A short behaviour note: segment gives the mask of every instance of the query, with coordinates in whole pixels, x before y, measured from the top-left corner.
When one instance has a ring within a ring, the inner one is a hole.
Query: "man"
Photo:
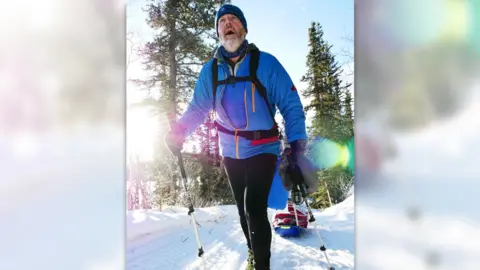
[[[285,120],[285,132],[292,151],[291,157],[301,155],[307,139],[304,110],[294,84],[284,68],[274,56],[262,51],[245,39],[248,32],[247,23],[243,12],[234,5],[226,4],[219,9],[216,16],[216,27],[221,46],[216,50],[214,58],[203,66],[190,103],[186,111],[166,136],[166,142],[172,153],[178,153],[181,149],[186,136],[190,135],[205,119],[210,110],[214,109],[216,114],[215,119],[219,133],[220,153],[223,158],[224,166],[237,204],[241,225],[246,238],[249,251],[248,265],[247,269],[270,269],[270,250],[272,234],[267,212],[267,204],[271,185],[276,169],[276,165],[280,150],[279,130],[273,117],[276,105]]]

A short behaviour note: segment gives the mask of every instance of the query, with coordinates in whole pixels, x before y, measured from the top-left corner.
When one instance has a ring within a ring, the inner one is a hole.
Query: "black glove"
[[[302,172],[301,168],[299,166],[299,161],[300,159],[301,161],[304,156],[305,152],[306,141],[304,140],[299,140],[291,142],[290,144],[291,150],[287,157],[288,162],[287,171],[290,175],[292,183],[299,185],[304,184],[305,181]]]
[[[186,135],[186,128],[185,128],[181,125],[177,123],[173,123],[172,125],[171,123],[171,129],[165,135],[164,140],[168,148],[173,155],[178,156],[182,150]]]
[[[283,182],[283,186],[287,191],[291,190],[294,184],[300,184],[304,182],[302,173],[298,165],[298,159],[299,155],[303,155],[305,149],[306,141],[304,140],[298,140],[290,143],[290,147],[285,148],[280,158],[279,174]]]
[[[305,140],[298,140],[290,143],[290,148],[286,148],[280,159],[279,173],[282,179],[284,187],[289,191],[292,189],[293,185],[305,185],[309,193],[317,191],[318,185],[318,179],[316,166],[305,156],[307,141]]]

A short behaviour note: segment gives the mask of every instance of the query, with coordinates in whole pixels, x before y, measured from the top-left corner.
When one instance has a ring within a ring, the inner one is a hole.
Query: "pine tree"
[[[303,92],[303,96],[310,101],[305,107],[306,112],[313,111],[314,116],[310,128],[310,136],[315,137],[320,136],[338,143],[342,143],[348,141],[353,134],[353,122],[351,105],[345,106],[353,101],[351,95],[347,90],[350,85],[342,82],[341,77],[342,70],[331,51],[332,46],[327,43],[323,37],[323,31],[320,24],[313,21],[308,31],[309,35],[309,44],[310,50],[307,56],[307,73],[300,79],[308,84],[307,89]],[[341,192],[345,185],[345,178],[350,182],[349,172],[341,168],[335,167],[321,172],[319,175],[319,181],[327,181],[330,195],[333,201],[341,201],[343,196]],[[323,182],[319,186],[318,191],[312,196],[316,199],[314,206],[321,207],[328,205],[326,188]]]
[[[146,87],[149,91],[156,90],[156,94],[162,100],[161,107],[180,113],[179,103],[187,104],[198,77],[199,70],[210,56],[216,41],[216,32],[214,28],[216,11],[219,5],[226,1],[192,0],[152,0],[145,10],[148,14],[147,24],[155,31],[155,38],[144,46],[142,53],[146,60],[144,62],[145,70],[152,74],[146,81],[138,82]]]
[[[344,135],[347,140],[355,135],[354,134],[354,114],[352,106],[353,102],[353,100],[351,92],[347,90],[345,93],[345,96],[343,102],[344,113],[343,117],[344,121],[343,127],[344,125]]]
[[[340,136],[338,131],[339,127],[339,120],[341,117],[341,96],[345,87],[341,85],[340,75],[342,71],[331,52],[331,46],[323,38],[323,31],[319,23],[312,22],[309,32],[309,43],[310,51],[307,57],[307,72],[300,81],[308,83],[307,89],[303,92],[303,96],[311,101],[305,108],[306,111],[314,111],[314,116],[310,130],[311,135],[316,136],[322,136],[334,140]]]
[[[343,104],[342,100],[343,94],[343,90],[339,84],[340,82],[339,80],[335,80],[332,88],[331,98],[332,96],[332,110],[331,114],[332,120],[332,126],[331,137],[334,141],[341,142],[344,138],[344,129]]]
[[[148,14],[146,22],[154,31],[154,38],[146,43],[141,52],[144,59],[144,69],[150,76],[145,80],[136,80],[137,84],[143,88],[148,90],[152,97],[149,103],[157,108],[157,113],[162,114],[166,112],[180,114],[190,99],[201,68],[205,62],[211,57],[211,53],[216,42],[215,19],[216,9],[226,1],[197,0],[151,0],[144,10]],[[181,180],[175,171],[178,167],[176,163],[176,159],[170,158],[164,146],[160,146],[156,148],[158,153],[156,161],[159,172],[156,176],[161,184],[159,190],[161,198],[170,198],[169,203],[174,203],[178,198]],[[196,168],[190,159],[185,159],[186,167]],[[158,137],[163,138],[166,128]],[[165,183],[169,179],[170,184]]]

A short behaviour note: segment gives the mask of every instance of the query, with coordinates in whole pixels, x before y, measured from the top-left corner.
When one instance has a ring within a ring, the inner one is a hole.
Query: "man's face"
[[[227,51],[232,52],[236,51],[243,42],[246,36],[246,32],[240,20],[235,16],[230,14],[226,14],[219,19],[218,24],[218,29],[220,41]]]

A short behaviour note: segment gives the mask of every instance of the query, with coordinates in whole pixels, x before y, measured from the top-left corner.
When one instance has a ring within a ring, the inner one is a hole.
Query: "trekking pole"
[[[186,172],[184,166],[183,158],[180,152],[176,155],[177,157],[178,165],[179,167],[183,182],[184,189],[188,198],[189,203],[188,210],[188,215],[191,217],[191,221],[193,225],[197,244],[198,250],[198,257],[202,258],[204,269],[206,268],[206,264],[205,260],[202,256],[204,253],[204,251],[201,243],[196,220],[194,213],[195,211],[193,205],[193,200],[190,193],[188,192],[187,183],[187,179]],[[175,115],[173,114],[168,114],[167,112],[167,119],[169,120],[169,124],[170,128],[171,129],[175,121]]]
[[[310,207],[307,200],[307,195],[304,184],[300,184],[302,185],[298,185],[303,198],[310,216],[309,222],[312,223],[313,221],[314,225],[314,229],[319,240],[320,244],[320,250],[323,252],[328,264],[328,270],[335,270],[335,269],[331,264],[329,260],[328,256],[326,252],[326,248],[323,241],[320,233],[318,229],[316,220]]]
[[[298,204],[299,206],[302,202],[302,198],[299,196],[300,190],[298,187],[298,184],[294,184],[294,185],[292,188],[291,195],[293,198],[292,203],[293,201],[292,205],[294,212],[295,220],[297,228],[298,227],[300,226],[299,223],[297,210],[296,205]]]

